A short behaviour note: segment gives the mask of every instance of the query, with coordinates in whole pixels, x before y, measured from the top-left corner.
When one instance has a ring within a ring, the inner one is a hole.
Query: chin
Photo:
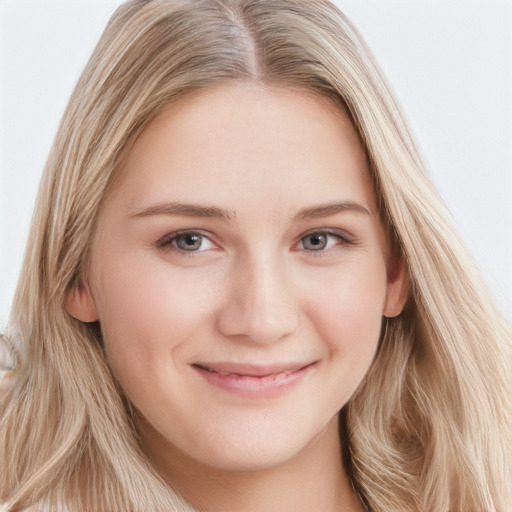
[[[309,429],[298,430],[291,429],[289,425],[280,429],[276,424],[274,429],[262,428],[250,431],[248,427],[235,431],[221,435],[210,435],[207,443],[195,444],[188,454],[202,465],[230,472],[253,472],[264,471],[283,466],[292,461],[296,461],[312,447],[323,442],[322,439],[333,438],[338,439],[337,416],[326,425],[315,429],[312,424]],[[326,436],[322,434],[332,429],[331,435]]]
[[[295,457],[301,451],[300,447],[290,447],[287,450],[286,447],[273,445],[246,447],[240,450],[235,448],[231,445],[227,445],[222,447],[224,451],[207,454],[203,453],[198,461],[204,465],[223,471],[230,472],[245,473],[265,471],[282,466]]]

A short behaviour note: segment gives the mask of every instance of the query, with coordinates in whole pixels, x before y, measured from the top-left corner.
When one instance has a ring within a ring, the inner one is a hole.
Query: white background
[[[452,212],[459,229],[478,262],[496,298],[506,312],[512,314],[512,0],[338,0],[338,4],[361,31],[385,72],[401,103],[435,182]],[[70,93],[109,16],[120,2],[111,0],[0,0],[0,331],[5,325],[22,257],[39,177],[54,134]]]

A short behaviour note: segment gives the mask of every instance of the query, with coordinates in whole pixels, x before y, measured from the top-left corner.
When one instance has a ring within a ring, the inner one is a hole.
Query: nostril
[[[266,344],[275,342],[284,337],[288,336],[296,330],[298,325],[298,312],[288,305],[273,305],[272,307],[260,308],[249,308],[240,303],[232,303],[223,308],[220,315],[218,327],[224,336],[241,336],[253,342]]]
[[[272,343],[292,333],[297,329],[300,313],[295,300],[293,287],[287,280],[287,269],[281,267],[271,251],[262,252],[255,249],[238,260],[238,264],[221,300],[218,312],[218,328],[224,336],[236,336],[241,339],[257,343],[267,344]]]

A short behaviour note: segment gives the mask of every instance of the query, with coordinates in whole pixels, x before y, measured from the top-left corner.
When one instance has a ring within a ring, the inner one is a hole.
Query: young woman
[[[77,86],[61,124],[42,181],[23,269],[14,303],[8,342],[19,368],[3,385],[0,426],[0,496],[6,510],[127,511],[206,510],[271,511],[505,511],[510,509],[510,466],[505,447],[510,446],[509,334],[448,220],[442,203],[427,176],[391,94],[357,32],[340,12],[325,0],[131,0],[113,16]]]

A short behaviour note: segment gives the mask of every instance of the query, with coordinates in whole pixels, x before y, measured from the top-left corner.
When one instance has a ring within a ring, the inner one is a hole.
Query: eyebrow
[[[194,217],[216,218],[224,220],[233,220],[235,215],[227,210],[213,206],[204,206],[200,205],[176,202],[172,202],[170,203],[163,203],[151,206],[139,212],[129,215],[133,218],[141,218],[160,215],[178,215]]]
[[[362,213],[371,216],[371,211],[366,207],[358,203],[351,201],[337,201],[316,206],[308,207],[303,209],[296,215],[296,219],[301,220],[306,220],[325,217],[347,211],[352,211]]]
[[[213,218],[224,220],[235,220],[235,214],[225,209],[218,207],[176,202],[162,203],[151,206],[139,212],[129,215],[133,218],[142,218],[161,215],[177,215],[194,217]],[[325,217],[348,211],[352,211],[362,213],[371,216],[371,211],[366,207],[358,203],[351,201],[336,201],[301,209],[295,217],[295,220],[307,220]]]

